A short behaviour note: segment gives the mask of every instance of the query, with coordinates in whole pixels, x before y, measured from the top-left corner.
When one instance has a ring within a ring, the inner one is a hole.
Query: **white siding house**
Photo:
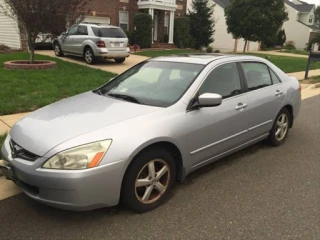
[[[21,40],[20,33],[17,22],[13,19],[7,16],[5,16],[0,10],[0,44],[3,44],[15,49],[20,49],[21,47]],[[0,5],[4,6],[4,0],[0,0]]]
[[[230,3],[230,0],[213,0],[212,3],[214,7],[214,12],[215,28],[214,26],[215,31],[213,36],[214,40],[212,46],[215,50],[219,50],[223,52],[239,52],[243,51],[244,46],[245,42],[244,39],[234,39],[232,35],[227,32],[227,26],[224,14],[224,10],[226,6]],[[260,43],[256,42],[248,42],[246,51],[258,51],[260,47]],[[192,10],[191,5],[192,0],[188,0],[187,5],[187,9]]]
[[[302,1],[296,0],[285,0],[286,10],[287,8],[288,16],[289,20],[284,23],[283,28],[286,33],[286,37],[287,41],[293,41],[297,44],[294,46],[298,49],[305,49],[310,39],[313,34],[320,31],[320,27],[316,26],[315,27],[314,18],[315,5],[306,3]]]

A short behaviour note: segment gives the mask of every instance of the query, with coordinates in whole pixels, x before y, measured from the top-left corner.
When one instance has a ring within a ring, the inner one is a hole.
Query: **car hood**
[[[28,115],[14,125],[10,132],[10,137],[19,145],[25,149],[39,156],[45,155],[49,150],[62,143],[76,137],[98,129],[104,127],[146,114],[162,109],[162,108],[136,104],[98,95],[91,92],[87,92],[55,103],[38,110]]]

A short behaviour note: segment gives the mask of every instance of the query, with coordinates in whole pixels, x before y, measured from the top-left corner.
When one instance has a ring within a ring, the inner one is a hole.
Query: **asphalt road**
[[[140,215],[131,212],[121,207],[84,212],[71,212],[54,209],[34,202],[22,194],[0,202],[0,239],[132,239],[273,239],[301,239],[306,240],[320,239],[320,95],[303,101],[301,112],[285,144],[277,148],[273,148],[263,143],[258,144],[204,168],[188,177],[184,184],[177,184],[170,198],[164,205],[152,212]]]

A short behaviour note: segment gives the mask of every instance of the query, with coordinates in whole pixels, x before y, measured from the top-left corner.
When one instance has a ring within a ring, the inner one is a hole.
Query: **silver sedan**
[[[97,89],[52,104],[36,111],[25,117],[12,128],[1,150],[5,162],[0,168],[8,179],[12,180],[30,197],[47,205],[72,210],[86,210],[117,205],[120,201],[126,206],[136,212],[145,212],[156,208],[168,195],[176,180],[183,181],[189,173],[248,146],[265,139],[275,146],[281,145],[285,140],[299,111],[301,102],[300,84],[296,79],[287,75],[267,60],[251,56],[229,55],[182,55],[156,58],[142,62]]]

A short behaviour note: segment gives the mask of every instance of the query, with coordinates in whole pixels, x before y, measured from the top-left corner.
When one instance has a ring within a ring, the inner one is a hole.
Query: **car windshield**
[[[94,31],[95,36],[99,37],[114,38],[127,38],[126,34],[124,32],[121,28],[102,28],[92,27],[93,33]]]
[[[171,62],[151,61],[146,61],[132,68],[97,90],[97,93],[102,95],[120,99],[140,104],[162,107],[166,107],[170,106],[180,99],[204,67],[204,65]]]

